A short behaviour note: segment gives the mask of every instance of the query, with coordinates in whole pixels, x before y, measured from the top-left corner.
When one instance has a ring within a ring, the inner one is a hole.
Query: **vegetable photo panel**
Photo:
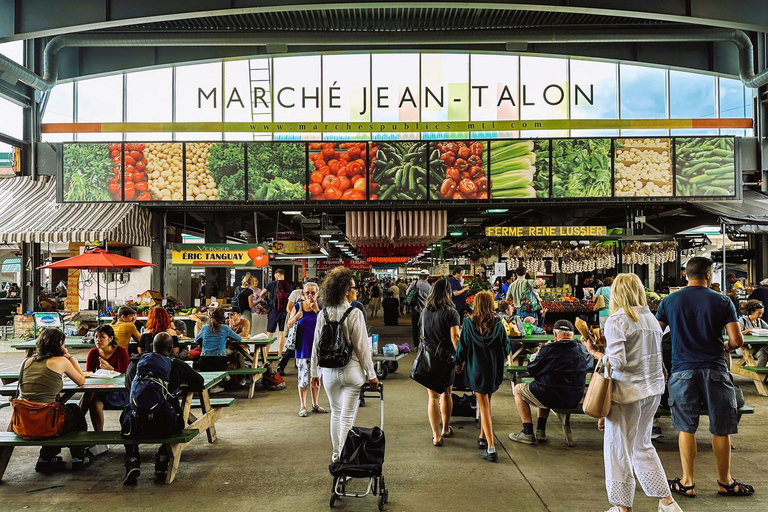
[[[366,199],[367,182],[366,177],[366,162],[367,144],[363,142],[322,143],[318,142],[308,144],[309,152],[309,178],[308,189],[311,200],[328,200],[361,201]]]
[[[245,158],[244,143],[216,143],[196,142],[186,144],[185,156],[186,162],[186,175],[187,201],[245,201]]]
[[[427,200],[427,144],[423,142],[386,142],[378,141],[374,145],[375,154],[371,159],[370,183],[371,187],[371,200],[383,200],[404,201]]]
[[[63,197],[65,202],[99,202],[122,201],[122,143],[65,143],[63,147]],[[132,183],[130,188],[133,194],[126,194],[126,200],[134,200],[135,190]]]
[[[677,184],[677,196],[735,196],[735,177],[734,137],[691,137],[689,138],[675,138],[675,153]]]
[[[430,199],[443,200],[481,200],[488,199],[488,183],[485,160],[487,156],[487,143],[483,141],[447,141],[430,143],[429,151]]]
[[[610,155],[611,139],[595,139],[557,139],[552,141],[552,169],[553,197],[567,197],[571,198],[586,197],[611,197],[611,160]]]
[[[305,184],[306,175],[305,144],[301,142],[256,142],[247,144],[248,168],[248,201],[305,201]]]
[[[130,182],[135,189],[134,200],[141,201],[183,201],[183,145],[179,143],[148,142],[146,143],[125,143],[125,178],[126,200],[128,200]]]
[[[549,140],[491,140],[490,145],[491,197],[495,199],[549,198],[549,161],[550,155]]]
[[[673,177],[671,157],[671,140],[667,138],[648,138],[638,139],[621,138],[614,141],[615,168],[615,196],[620,197],[671,197],[673,193]]]

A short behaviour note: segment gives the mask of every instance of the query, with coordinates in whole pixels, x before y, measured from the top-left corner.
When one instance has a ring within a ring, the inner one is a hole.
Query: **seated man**
[[[513,441],[526,444],[534,444],[546,441],[546,422],[551,408],[562,409],[572,409],[580,403],[584,392],[587,366],[578,342],[573,339],[575,328],[569,320],[559,320],[553,325],[554,340],[541,347],[537,354],[527,366],[528,373],[534,378],[534,382],[517,384],[514,389],[515,402],[523,424],[523,430],[518,433],[510,433],[509,438]],[[536,435],[534,435],[531,411],[530,406],[538,407]]]
[[[184,428],[180,405],[176,396],[181,385],[185,384],[192,390],[202,389],[204,382],[203,377],[181,360],[170,356],[173,345],[172,336],[162,331],[155,336],[153,342],[153,352],[132,357],[125,377],[127,387],[131,388],[131,404],[126,408],[121,416],[122,436],[129,439],[154,438],[163,438],[174,434]],[[140,474],[139,445],[127,444],[125,458],[126,471],[123,482],[126,485],[135,485]],[[155,457],[155,481],[161,483],[165,481],[169,462],[167,445],[161,445]],[[145,403],[165,394],[160,390],[164,386],[171,394],[164,403]]]

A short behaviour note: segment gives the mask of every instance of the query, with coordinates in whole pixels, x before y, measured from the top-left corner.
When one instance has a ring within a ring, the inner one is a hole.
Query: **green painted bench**
[[[235,398],[211,398],[210,401],[211,407],[216,408],[223,408],[232,406],[235,402]],[[191,407],[196,408],[201,408],[201,403],[199,399],[193,399],[191,402]],[[104,409],[107,410],[121,410],[121,407],[115,407],[109,406],[105,404]],[[67,404],[79,405],[79,400],[73,400],[68,400]]]
[[[2,409],[10,406],[11,405],[10,402],[0,402],[0,409]]]
[[[281,359],[279,355],[274,354],[272,355],[268,355],[267,357],[267,361],[270,362],[274,361],[278,361]]]
[[[167,445],[170,460],[166,483],[172,483],[178,470],[180,454],[184,447],[198,436],[200,431],[196,429],[186,429],[175,435],[166,438],[152,439],[131,440],[123,439],[119,431],[89,432],[70,432],[54,438],[38,440],[24,440],[12,432],[0,432],[0,481],[5,471],[15,447],[68,446],[119,445],[132,444],[163,444]]]
[[[260,380],[262,375],[266,372],[266,368],[262,367],[256,368],[238,368],[225,370],[230,377],[248,376],[250,380],[248,399],[253,398],[255,390],[256,383]]]
[[[574,446],[571,429],[570,420],[570,415],[582,415],[584,414],[581,403],[577,408],[569,409],[553,409],[557,416],[563,427],[563,431],[566,443],[569,446]],[[745,414],[754,414],[755,410],[753,407],[747,406],[745,405],[737,410],[740,417]],[[660,408],[655,412],[655,417],[669,417],[672,411],[668,408]],[[701,416],[705,416],[709,413],[703,409],[700,413]]]
[[[764,374],[762,373],[768,373],[768,367],[750,366],[743,366],[744,369],[756,373]]]

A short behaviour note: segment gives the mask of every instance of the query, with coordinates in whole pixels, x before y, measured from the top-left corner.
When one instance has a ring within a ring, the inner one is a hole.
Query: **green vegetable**
[[[248,166],[248,189],[249,200],[258,201],[289,201],[304,200],[306,196],[303,185],[306,180],[306,165],[304,147],[304,143],[253,142],[247,144]]]
[[[109,191],[109,180],[114,176],[112,169],[115,164],[110,157],[109,144],[104,143],[84,144],[65,144],[63,160],[63,179],[64,201],[71,202],[91,201],[100,202],[107,202],[112,201]]]
[[[217,199],[227,201],[245,201],[244,191],[245,177],[245,159],[242,143],[215,143],[210,146],[208,157],[208,168],[217,185],[218,191]]]
[[[378,195],[380,200],[415,200],[426,199],[427,159],[427,147],[425,142],[379,142],[371,177],[373,182],[379,184]],[[432,172],[432,180],[437,179],[436,173]],[[439,163],[439,156],[435,157]],[[419,182],[424,184],[423,189]]]
[[[552,141],[552,167],[553,197],[611,197],[610,139],[564,139]]]
[[[735,195],[735,166],[734,139],[730,137],[692,137],[675,139],[677,186],[677,194],[681,196],[717,195],[730,196]]]

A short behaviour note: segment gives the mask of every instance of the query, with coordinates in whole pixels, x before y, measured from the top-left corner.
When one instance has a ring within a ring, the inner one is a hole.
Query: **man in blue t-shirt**
[[[452,299],[456,308],[460,315],[463,315],[466,309],[467,303],[467,291],[469,290],[469,286],[464,286],[463,279],[464,270],[460,267],[455,267],[452,276],[449,280],[452,293]]]
[[[747,495],[755,493],[753,487],[732,479],[730,471],[731,452],[730,435],[738,432],[738,417],[734,387],[727,363],[728,354],[742,346],[744,341],[737,319],[735,308],[729,298],[710,289],[712,261],[707,258],[693,257],[686,264],[687,286],[671,294],[660,303],[657,318],[663,330],[669,324],[672,342],[672,369],[668,384],[673,426],[679,430],[679,443],[683,473],[682,477],[669,481],[672,492],[689,496],[695,496],[694,463],[696,452],[695,432],[698,426],[701,403],[706,405],[709,417],[713,449],[717,461],[719,493],[723,495]],[[729,341],[723,341],[723,328],[727,331]]]

